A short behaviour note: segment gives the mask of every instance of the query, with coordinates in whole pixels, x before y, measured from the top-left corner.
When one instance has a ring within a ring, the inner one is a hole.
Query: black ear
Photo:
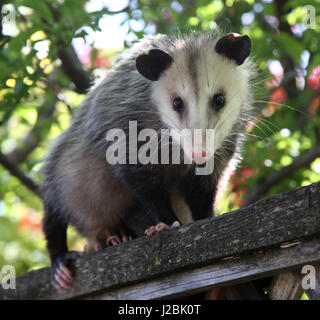
[[[140,74],[146,78],[153,81],[157,81],[163,71],[170,67],[173,62],[173,58],[167,53],[162,50],[158,49],[150,49],[150,51],[144,52],[137,56],[136,61],[136,67]]]
[[[231,33],[226,35],[219,39],[215,47],[216,52],[226,57],[235,61],[237,65],[241,65],[250,54],[251,47],[251,43],[250,39],[247,35],[243,36],[235,33]]]

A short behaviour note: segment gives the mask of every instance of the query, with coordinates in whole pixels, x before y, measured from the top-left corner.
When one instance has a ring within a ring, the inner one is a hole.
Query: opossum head
[[[210,35],[194,36],[175,39],[168,42],[166,47],[153,48],[138,55],[135,63],[140,74],[151,81],[151,99],[165,127],[174,129],[179,133],[172,136],[178,144],[182,145],[185,155],[195,163],[201,163],[213,156],[215,152],[230,135],[233,128],[250,107],[250,93],[251,63],[247,58],[250,53],[251,45],[249,37],[236,34],[229,34],[224,36]]]

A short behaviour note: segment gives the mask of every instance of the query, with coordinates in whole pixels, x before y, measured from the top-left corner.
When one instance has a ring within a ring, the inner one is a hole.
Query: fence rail
[[[30,272],[17,278],[15,291],[0,289],[0,299],[158,299],[179,297],[210,290],[208,298],[218,297],[217,288],[227,287],[223,292],[223,298],[266,298],[258,294],[250,281],[268,277],[272,277],[268,298],[282,299],[299,297],[302,293],[301,284],[301,273],[297,272],[304,265],[320,265],[320,182],[311,185],[277,195],[260,201],[247,207],[212,218],[194,222],[176,229],[161,232],[151,237],[142,237],[99,252],[78,258],[75,262],[77,272],[72,290],[60,292],[50,285],[50,272],[48,268]],[[306,291],[310,298],[320,299],[319,277],[316,289]]]

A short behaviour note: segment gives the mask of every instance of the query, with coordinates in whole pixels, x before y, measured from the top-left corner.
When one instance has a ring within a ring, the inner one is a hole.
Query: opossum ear
[[[220,38],[216,44],[215,49],[217,53],[227,58],[236,61],[237,65],[241,65],[250,54],[251,47],[251,43],[250,38],[246,35],[242,36],[236,33],[230,33]]]
[[[167,53],[162,50],[158,49],[151,49],[148,51],[144,52],[137,56],[136,61],[136,67],[140,74],[146,78],[153,81],[157,81],[163,71],[170,67],[173,62],[173,58]]]

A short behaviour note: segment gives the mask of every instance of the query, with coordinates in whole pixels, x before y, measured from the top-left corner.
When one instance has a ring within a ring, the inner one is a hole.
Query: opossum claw
[[[123,235],[122,238],[122,242],[127,242],[133,239],[133,237],[131,236]]]
[[[148,236],[150,236],[157,232],[159,232],[163,230],[166,230],[171,229],[175,227],[179,227],[180,225],[181,224],[177,221],[174,221],[171,226],[169,226],[166,224],[162,222],[158,223],[156,226],[152,226],[148,228],[145,230],[145,234]]]
[[[51,270],[51,282],[53,286],[59,290],[71,289],[73,278],[72,261],[77,257],[78,257],[82,254],[72,251],[74,252],[65,252],[53,259]]]
[[[120,238],[116,235],[113,235],[109,236],[106,240],[107,247],[108,246],[114,245],[113,246],[120,244],[121,242]]]
[[[148,236],[150,236],[156,232],[156,227],[154,226],[152,226],[150,227],[145,230],[145,234]]]
[[[180,227],[181,225],[179,221],[176,221],[172,223],[171,228]]]

